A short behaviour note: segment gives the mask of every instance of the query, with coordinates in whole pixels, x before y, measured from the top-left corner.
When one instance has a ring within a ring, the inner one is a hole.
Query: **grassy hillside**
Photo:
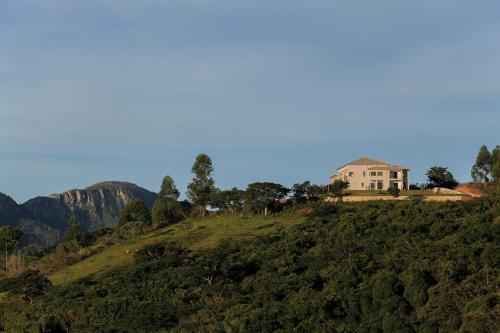
[[[242,217],[236,215],[211,217],[203,220],[191,220],[192,225],[187,231],[182,223],[159,229],[122,244],[114,245],[101,252],[73,265],[67,266],[51,274],[49,278],[54,285],[66,284],[84,278],[97,278],[119,268],[132,263],[134,259],[134,253],[145,246],[161,242],[177,242],[190,249],[197,250],[214,247],[220,240],[225,239],[240,240],[274,232],[280,229],[285,229],[304,221],[304,217],[296,215],[283,215],[271,217],[258,216]]]
[[[308,217],[280,215],[264,218],[215,217],[194,223],[187,233],[180,224],[145,235],[130,242],[111,247],[96,255],[55,273],[50,277],[56,286],[49,286],[42,276],[31,275],[8,280],[0,289],[9,292],[0,302],[0,331],[15,332],[306,332],[357,332],[361,333],[404,332],[470,332],[479,333],[500,332],[500,199],[483,198],[464,202],[371,202],[352,204],[327,204],[316,206]]]

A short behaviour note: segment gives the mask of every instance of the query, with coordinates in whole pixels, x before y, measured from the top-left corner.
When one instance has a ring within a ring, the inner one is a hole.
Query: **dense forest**
[[[496,196],[468,201],[436,203],[415,201],[321,204],[310,204],[306,221],[285,232],[281,231],[244,241],[222,241],[215,248],[204,251],[191,251],[175,243],[153,244],[135,253],[135,264],[98,279],[87,278],[65,286],[54,287],[43,277],[34,272],[27,272],[16,278],[5,280],[1,288],[19,296],[1,304],[0,312],[2,329],[9,332],[324,332],[497,332],[500,328],[500,307],[498,303],[500,283],[500,202]]]

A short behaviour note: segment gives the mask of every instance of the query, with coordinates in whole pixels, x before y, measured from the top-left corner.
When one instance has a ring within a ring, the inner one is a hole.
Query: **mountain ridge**
[[[23,242],[41,247],[47,247],[55,244],[66,230],[68,220],[72,213],[76,214],[82,227],[89,230],[104,227],[115,227],[121,210],[127,203],[134,199],[142,199],[148,208],[152,208],[157,196],[157,194],[130,182],[114,181],[102,181],[81,189],[73,189],[60,193],[56,193],[45,196],[38,196],[30,199],[21,204],[17,203],[9,196],[0,192],[0,225],[18,226],[24,233]]]

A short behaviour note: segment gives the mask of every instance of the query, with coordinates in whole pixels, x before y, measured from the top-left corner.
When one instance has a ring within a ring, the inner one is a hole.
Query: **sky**
[[[242,187],[254,181],[272,181],[287,185],[307,180],[324,185],[339,165],[366,156],[411,168],[411,182],[424,182],[426,170],[433,165],[447,166],[459,181],[468,182],[477,151],[483,143],[491,149],[500,142],[500,8],[499,0],[341,0],[256,0],[246,1],[224,0],[0,0],[0,191],[21,202],[37,196],[85,187],[102,180],[127,180],[157,192],[164,175],[172,175],[182,193],[192,177],[191,168],[197,153],[208,153],[214,164],[216,185],[221,188]]]

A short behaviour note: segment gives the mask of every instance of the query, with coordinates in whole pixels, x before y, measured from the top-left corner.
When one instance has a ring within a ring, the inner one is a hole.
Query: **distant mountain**
[[[150,209],[158,196],[154,193],[129,182],[108,181],[98,183],[84,189],[73,189],[60,194],[53,194],[47,197],[38,197],[31,199],[20,205],[7,195],[0,193],[0,225],[8,225],[18,227],[24,231],[23,242],[28,243],[33,243],[40,247],[47,247],[56,243],[67,228],[70,215],[74,211],[78,217],[81,226],[86,229],[95,229],[101,227],[115,227],[117,223],[121,209],[129,202],[134,199],[141,199]]]
[[[21,208],[12,198],[7,195],[0,193],[0,224],[3,225],[15,226],[17,222],[21,216]]]

